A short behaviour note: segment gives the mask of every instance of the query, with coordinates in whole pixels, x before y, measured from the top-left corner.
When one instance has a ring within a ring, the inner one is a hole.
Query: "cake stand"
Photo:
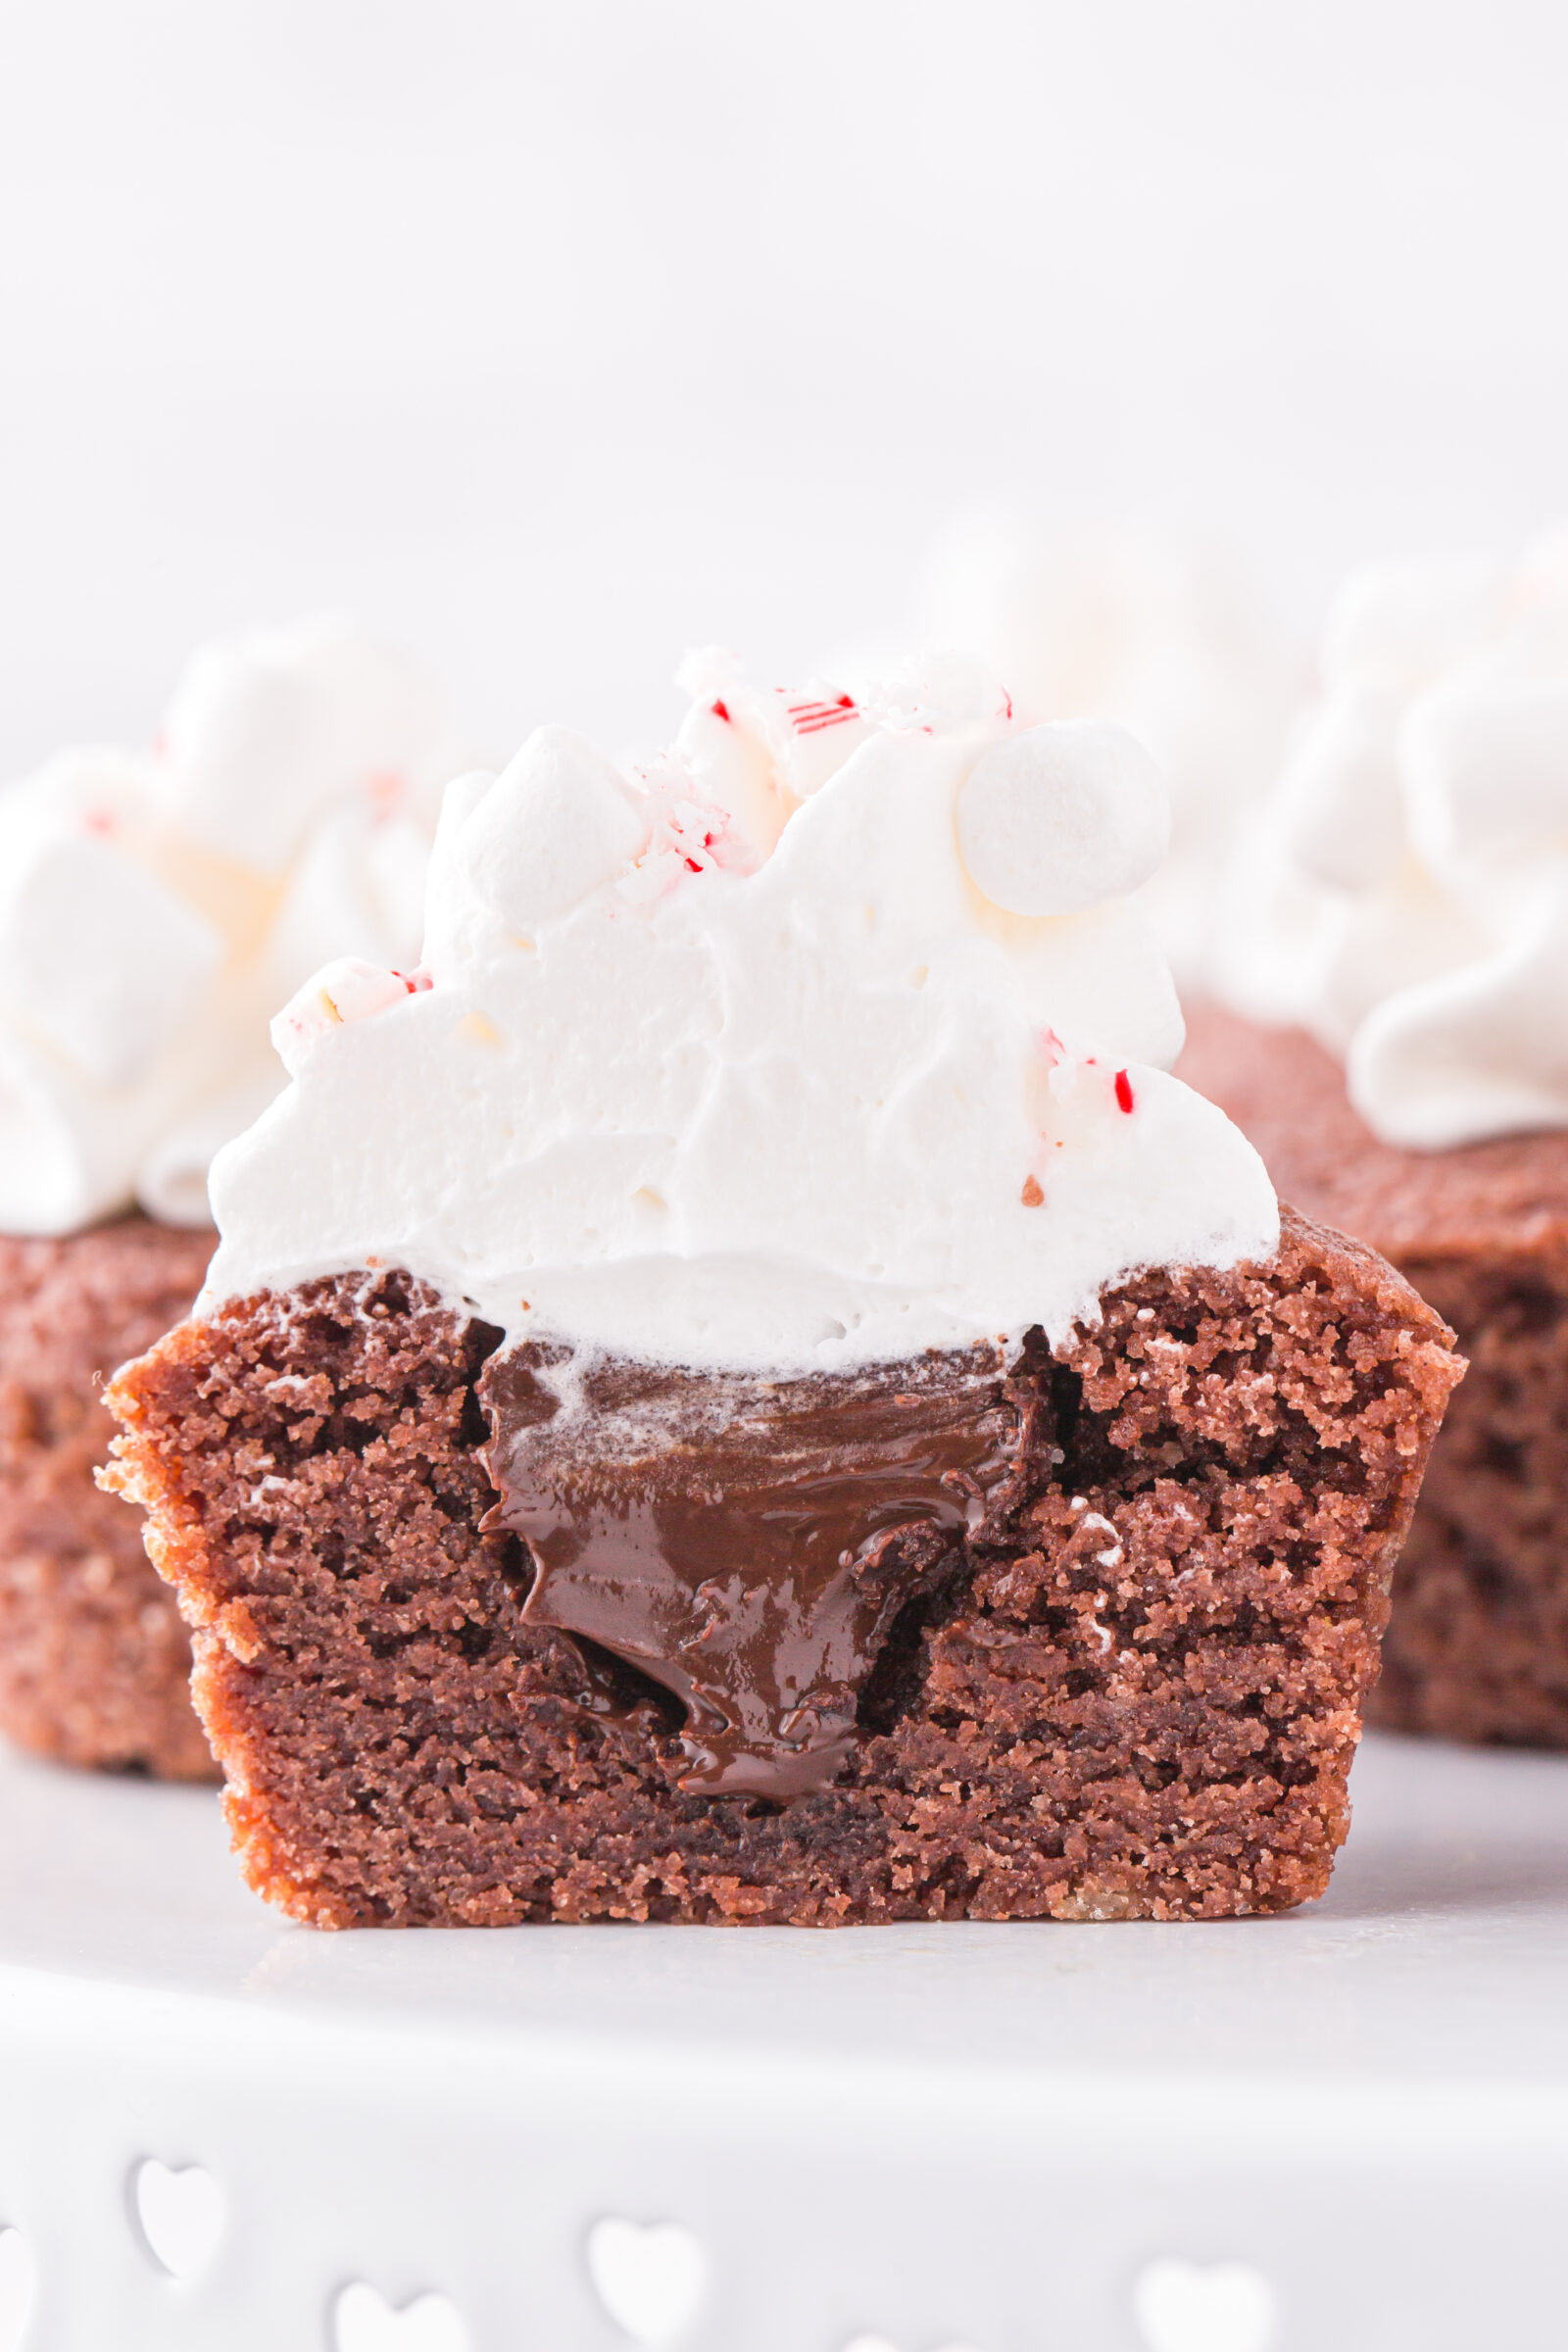
[[[1371,1740],[1354,1767],[1355,1831],[1325,1902],[1279,1920],[1207,1926],[962,1926],[837,1931],[619,1928],[323,1935],[283,1924],[240,1887],[212,1793],[78,1777],[8,1758],[0,1776],[0,2352],[613,2352],[628,2345],[745,2352],[1512,2352],[1568,2343],[1560,2248],[1568,2222],[1568,1760]]]

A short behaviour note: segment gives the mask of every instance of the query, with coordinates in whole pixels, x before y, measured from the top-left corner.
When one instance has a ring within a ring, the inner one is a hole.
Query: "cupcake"
[[[120,1490],[148,1510],[148,1544],[193,1630],[193,1686],[249,1882],[295,1916],[324,1926],[611,1919],[831,1923],[921,1918],[1212,1917],[1284,1908],[1322,1889],[1347,1823],[1345,1781],[1376,1664],[1390,1571],[1457,1364],[1441,1320],[1377,1257],[1282,1210],[1256,1152],[1219,1111],[1167,1073],[1183,1032],[1166,965],[1128,898],[1159,863],[1169,824],[1160,775],[1132,738],[1097,724],[1021,726],[985,673],[955,657],[855,698],[825,682],[776,693],[712,655],[687,664],[691,709],[669,754],[625,773],[571,732],[541,730],[504,771],[450,786],[431,861],[422,961],[409,975],[340,959],[298,993],[274,1029],[293,1083],[213,1168],[220,1247],[194,1315],[115,1380]]]
[[[1397,1574],[1376,1714],[1389,1726],[1469,1740],[1568,1746],[1568,542],[1557,539],[1510,565],[1466,561],[1379,566],[1348,583],[1327,623],[1321,697],[1235,867],[1222,983],[1227,1005],[1196,1015],[1183,1072],[1231,1113],[1262,1151],[1277,1183],[1302,1209],[1369,1242],[1400,1268],[1455,1329],[1472,1367],[1443,1433]]]
[[[394,961],[417,947],[425,860],[439,788],[456,764],[440,699],[404,662],[345,622],[323,620],[205,650],[187,667],[151,753],[87,748],[62,754],[0,798],[0,1731],[26,1747],[67,1760],[183,1777],[211,1777],[213,1761],[188,1698],[189,1643],[172,1596],[147,1564],[135,1519],[93,1484],[112,1430],[99,1394],[104,1377],[189,1310],[213,1248],[206,1172],[217,1147],[249,1124],[284,1081],[267,1033],[270,1012],[329,953],[357,952]]]

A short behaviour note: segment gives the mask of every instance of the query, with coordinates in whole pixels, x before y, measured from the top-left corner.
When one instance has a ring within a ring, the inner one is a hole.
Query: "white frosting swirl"
[[[1323,692],[1238,863],[1229,952],[1219,976],[1221,994],[1255,1018],[1300,1021],[1346,1060],[1348,1097],[1376,1134],[1394,1145],[1433,1150],[1507,1133],[1568,1126],[1568,535],[1539,545],[1514,566],[1473,561],[1381,565],[1351,578],[1334,606],[1324,642]]]
[[[213,1170],[220,1244],[209,1301],[370,1262],[406,1265],[514,1335],[545,1331],[644,1358],[730,1368],[836,1368],[1093,1318],[1102,1287],[1143,1264],[1265,1258],[1277,1247],[1278,1206],[1256,1154],[1219,1112],[1165,1073],[1183,1036],[1169,974],[1148,930],[1113,892],[1141,881],[1162,846],[1161,789],[1147,754],[1109,728],[1014,725],[1004,698],[971,663],[945,659],[857,702],[819,683],[792,695],[752,688],[726,657],[700,656],[682,673],[694,703],[671,753],[629,776],[565,729],[541,729],[500,776],[471,775],[449,788],[431,869],[423,968],[408,980],[342,962],[304,989],[274,1026],[294,1083]]]
[[[206,649],[186,668],[154,751],[70,750],[0,796],[0,1231],[64,1234],[134,1203],[166,1222],[199,1224],[208,1220],[207,1172],[214,1152],[257,1115],[283,1083],[268,1039],[270,1011],[325,956],[344,952],[394,961],[416,954],[426,861],[442,784],[461,762],[440,698],[409,663],[347,622],[324,618]]]

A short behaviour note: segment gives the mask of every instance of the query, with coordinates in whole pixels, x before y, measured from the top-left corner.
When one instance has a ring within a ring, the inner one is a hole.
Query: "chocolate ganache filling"
[[[530,1342],[490,1359],[479,1388],[494,1432],[484,1457],[500,1500],[484,1523],[521,1536],[536,1566],[524,1618],[589,1641],[662,1685],[685,1706],[686,1790],[785,1800],[828,1786],[855,1750],[858,1698],[903,1604],[938,1578],[1004,1501],[1044,1410],[1037,1382],[1008,1380],[1000,1348],[932,1355],[848,1374],[775,1380],[574,1355],[570,1348]]]

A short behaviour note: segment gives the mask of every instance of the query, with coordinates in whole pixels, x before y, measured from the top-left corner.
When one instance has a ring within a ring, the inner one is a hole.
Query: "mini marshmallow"
[[[939,637],[983,646],[1011,692],[1020,720],[1091,718],[1126,726],[1153,756],[1170,789],[1172,815],[1171,850],[1141,900],[1182,983],[1200,994],[1211,984],[1210,965],[1224,951],[1235,922],[1225,884],[1226,859],[1238,817],[1277,767],[1286,723],[1299,694],[1295,656],[1251,582],[1212,546],[1184,535],[1097,528],[1044,532],[1012,513],[971,507],[944,534],[925,566],[925,612]]]
[[[675,753],[688,770],[700,799],[724,819],[714,851],[719,862],[741,871],[754,867],[772,852],[794,802],[785,793],[777,768],[761,740],[720,695],[693,705],[676,738]]]
[[[192,1016],[199,993],[224,960],[221,933],[181,897],[112,845],[89,834],[38,838],[6,873],[0,905],[0,1003],[91,1080],[117,1089],[133,1084]]]
[[[420,930],[419,911],[405,906],[396,924],[387,921],[372,887],[372,862],[377,845],[391,823],[404,830],[403,819],[381,824],[360,803],[333,806],[311,835],[279,900],[260,962],[264,992],[270,1005],[281,1004],[300,984],[301,978],[337,956],[359,957],[371,964],[414,962],[417,957]],[[421,886],[425,856],[420,845],[416,853]]]
[[[447,718],[423,677],[348,622],[318,621],[207,650],[186,670],[158,748],[141,755],[90,747],[61,754],[0,796],[0,1054],[25,1075],[11,1083],[13,1150],[32,1157],[0,1180],[0,1228],[59,1232],[139,1201],[156,1217],[179,1223],[205,1218],[205,1158],[277,1093],[282,1078],[267,1039],[270,1015],[327,957],[359,956],[368,971],[412,963],[418,953],[423,874],[439,787],[453,766]]]
[[[813,684],[796,692],[771,698],[775,705],[772,729],[779,782],[790,806],[812,799],[836,775],[861,744],[870,739],[873,722],[841,688]]]
[[[747,796],[736,804],[737,820],[759,841],[771,819],[764,804],[753,801],[749,817],[746,801],[764,781],[755,774],[748,789],[708,721],[717,721],[746,751],[766,763],[765,789],[778,805],[771,839],[794,807],[815,795],[868,737],[879,714],[866,713],[841,686],[816,679],[790,691],[756,686],[748,679],[734,656],[714,647],[687,653],[676,681],[693,699],[693,708],[675,747],[676,757],[687,757],[708,795],[707,760],[716,751],[724,764],[715,779],[720,807],[730,808],[732,792]]]
[[[327,964],[302,987],[270,1023],[272,1046],[292,1075],[306,1050],[318,1039],[344,1024],[368,1018],[429,985],[418,975],[406,975],[380,969],[357,957],[341,957]]]
[[[342,784],[330,685],[319,659],[299,658],[275,640],[253,638],[236,645],[205,648],[190,662],[171,704],[165,724],[166,799],[170,819],[188,838],[242,864],[272,874],[286,865],[314,808]]]
[[[649,818],[612,763],[571,729],[552,725],[537,730],[475,805],[453,843],[453,855],[476,899],[516,933],[525,936],[571,907],[633,861],[649,842]]]
[[[431,769],[443,765],[447,736],[437,698],[403,661],[347,621],[326,617],[281,632],[254,635],[205,649],[192,660],[170,705],[164,731],[164,794],[168,817],[185,836],[220,855],[271,874],[287,865],[312,820],[330,801],[358,791],[379,803],[414,806],[431,797]]]
[[[1507,589],[1506,572],[1494,563],[1452,559],[1426,563],[1390,562],[1367,566],[1351,575],[1336,596],[1325,624],[1321,665],[1325,684],[1331,695],[1348,684],[1392,695],[1408,693],[1486,642],[1502,612]]]
[[[78,833],[133,853],[146,839],[157,806],[157,765],[151,757],[105,746],[72,747],[52,755],[32,774],[6,788],[3,801],[4,824],[9,835],[19,842],[23,833]]]
[[[1134,890],[1155,870],[1169,843],[1169,801],[1159,770],[1136,738],[1119,728],[1091,721],[1052,722],[1012,736],[983,754],[959,788],[956,814],[959,849],[971,881],[997,906],[1018,915],[1063,915]]]

